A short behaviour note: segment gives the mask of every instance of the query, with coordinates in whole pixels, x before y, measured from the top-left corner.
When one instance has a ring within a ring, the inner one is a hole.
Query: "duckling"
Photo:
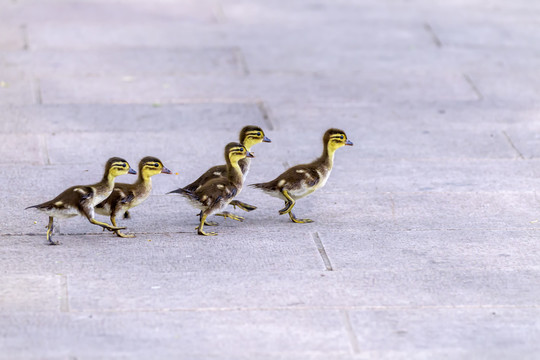
[[[163,166],[162,162],[158,158],[147,156],[142,159],[139,163],[139,175],[137,180],[134,184],[116,183],[113,191],[110,196],[95,207],[95,210],[98,214],[110,216],[111,224],[116,227],[116,217],[123,214],[129,216],[128,210],[140,204],[147,199],[151,192],[152,186],[151,177],[160,173],[169,174],[173,174],[170,170]],[[120,237],[130,238],[135,236],[131,234],[125,234],[116,229],[115,234]]]
[[[204,232],[204,226],[207,217],[220,211],[226,207],[242,189],[243,183],[243,176],[239,162],[246,157],[250,158],[254,157],[242,144],[232,142],[227,145],[224,152],[226,163],[226,177],[217,177],[208,181],[192,191],[182,188],[175,190],[169,193],[178,193],[190,200],[192,205],[201,210],[200,223],[197,229],[199,235],[217,235],[217,232]],[[240,217],[227,212],[222,212],[222,216],[242,221]]]
[[[74,217],[78,215],[84,216],[93,224],[98,225],[110,231],[118,231],[126,228],[124,227],[117,227],[98,221],[94,219],[94,207],[108,197],[113,192],[115,177],[126,174],[136,174],[136,171],[131,168],[126,160],[117,157],[113,157],[108,160],[105,166],[105,171],[101,181],[92,185],[79,185],[68,188],[52,200],[39,204],[28,207],[25,209],[35,208],[49,215],[49,220],[46,237],[50,245],[58,245],[59,243],[52,240],[52,235],[54,228],[54,217],[61,218],[67,218]]]
[[[241,129],[239,136],[240,142],[249,153],[252,147],[257,144],[262,142],[266,142],[270,143],[271,141],[264,133],[264,131],[258,126],[249,125]],[[182,189],[190,191],[195,191],[209,181],[218,178],[227,176],[227,165],[218,165],[210,168],[192,183],[182,188]],[[250,159],[246,157],[246,158],[240,160],[239,164],[243,177],[244,182],[250,168]],[[236,206],[245,211],[251,211],[256,209],[256,207],[236,200],[234,200],[229,203],[236,208]],[[207,221],[205,225],[214,226],[218,225],[216,222]],[[178,192],[181,189],[178,189],[172,192]],[[224,216],[221,214],[215,214],[219,216]],[[198,214],[201,216],[202,212]],[[242,219],[242,217],[237,217]]]
[[[323,136],[323,141],[324,147],[322,155],[314,161],[308,164],[297,165],[287,170],[272,181],[263,183],[252,184],[249,186],[260,189],[272,196],[279,198],[285,201],[285,207],[279,211],[280,216],[288,213],[291,220],[296,223],[309,223],[314,221],[310,219],[299,219],[291,212],[297,200],[304,197],[323,187],[328,179],[333,166],[334,154],[337,149],[345,145],[351,146],[354,144],[347,137],[343,130],[335,129],[328,129]]]

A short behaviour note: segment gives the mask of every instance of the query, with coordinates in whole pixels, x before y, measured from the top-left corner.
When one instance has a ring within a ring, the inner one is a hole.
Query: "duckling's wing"
[[[219,166],[214,166],[209,169],[193,182],[183,187],[184,190],[195,191],[205,184],[214,179],[226,176],[227,174],[227,169],[225,165],[217,165]]]
[[[249,186],[267,191],[279,191],[283,189],[289,190],[306,184],[311,187],[316,185],[320,180],[320,174],[308,164],[302,164],[291,167],[274,179],[265,183],[258,183],[249,185]]]
[[[36,205],[31,206],[26,208],[36,208],[42,210],[50,210],[55,209],[60,210],[65,209],[68,207],[78,207],[89,199],[93,197],[94,191],[92,187],[88,186],[74,186],[67,189],[53,199],[49,201]]]
[[[126,196],[121,199],[121,203],[125,204],[130,202],[135,198],[135,194],[133,192],[129,192]]]
[[[198,200],[205,206],[210,207],[215,207],[218,203],[232,200],[238,193],[238,188],[230,183],[224,178],[210,180],[199,188],[195,193]]]

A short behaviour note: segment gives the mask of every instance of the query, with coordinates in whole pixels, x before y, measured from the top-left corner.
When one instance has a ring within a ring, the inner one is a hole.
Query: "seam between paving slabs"
[[[349,312],[346,310],[340,310],[341,319],[345,329],[346,330],[350,345],[353,353],[356,354],[360,353],[360,348],[357,335],[354,331],[350,318]]]
[[[463,73],[463,76],[465,80],[473,91],[477,97],[478,99],[476,100],[481,101],[485,98],[484,97],[483,95],[480,91],[476,85],[468,74]]]
[[[109,313],[116,312],[123,313],[140,312],[155,313],[178,312],[223,312],[246,311],[321,311],[336,310],[359,311],[399,311],[432,310],[473,310],[514,309],[540,309],[540,304],[522,305],[498,304],[479,304],[477,305],[382,305],[346,306],[287,306],[265,307],[244,307],[240,306],[234,307],[216,307],[194,308],[162,308],[158,309],[144,308],[133,308],[129,309],[121,308],[111,308],[107,309],[99,308],[86,308],[78,310],[70,310],[71,313],[85,313],[89,312],[104,313]]]
[[[312,238],[315,244],[320,255],[326,270],[328,271],[332,271],[334,270],[330,260],[324,246],[321,238],[319,232],[314,232],[316,233],[312,233]]]
[[[59,275],[60,277],[60,294],[59,298],[60,304],[60,311],[63,312],[69,312],[69,300],[68,283],[68,279],[67,275]]]
[[[263,118],[263,120],[268,128],[268,129],[272,131],[275,130],[275,126],[270,117],[268,108],[265,102],[261,100],[260,100],[256,102],[256,104]]]
[[[516,153],[517,157],[521,159],[525,159],[521,151],[517,148],[512,140],[506,131],[503,130],[502,132],[506,139],[508,143]]]
[[[434,31],[430,24],[426,22],[425,24],[424,22],[424,28],[428,33],[430,35],[433,42],[438,48],[440,48],[442,47],[442,43],[441,41]]]

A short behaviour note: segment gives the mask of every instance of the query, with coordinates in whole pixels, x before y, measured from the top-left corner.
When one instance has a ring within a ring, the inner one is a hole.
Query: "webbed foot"
[[[235,200],[234,200],[230,202],[230,206],[231,204],[236,210],[236,207],[238,207],[243,210],[247,212],[257,209],[257,207],[252,205]]]
[[[290,219],[295,223],[310,223],[314,222],[313,220],[309,219],[302,219],[296,218],[294,214],[291,212],[289,212]]]
[[[115,231],[115,234],[120,237],[125,238],[133,238],[136,236],[133,234],[125,234],[119,231]]]
[[[245,218],[241,216],[236,215],[228,212],[225,212],[216,214],[214,215],[218,216],[222,216],[225,218],[229,218],[238,221],[243,222]]]
[[[216,236],[219,234],[216,232],[206,232],[201,229],[197,228],[198,229],[198,233],[199,235],[208,236]]]
[[[48,245],[59,245],[60,243],[59,241],[55,241],[53,240],[52,231],[47,230],[47,237]]]

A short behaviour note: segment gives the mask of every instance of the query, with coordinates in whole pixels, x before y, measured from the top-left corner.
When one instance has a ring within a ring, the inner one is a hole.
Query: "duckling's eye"
[[[122,167],[125,168],[126,166],[125,162],[124,164],[123,162]]]
[[[344,139],[344,136],[342,135],[339,137],[342,139]]]
[[[159,164],[158,163],[154,163],[155,168],[156,167],[159,167]]]
[[[258,131],[257,136],[261,136],[261,133],[259,132]]]

